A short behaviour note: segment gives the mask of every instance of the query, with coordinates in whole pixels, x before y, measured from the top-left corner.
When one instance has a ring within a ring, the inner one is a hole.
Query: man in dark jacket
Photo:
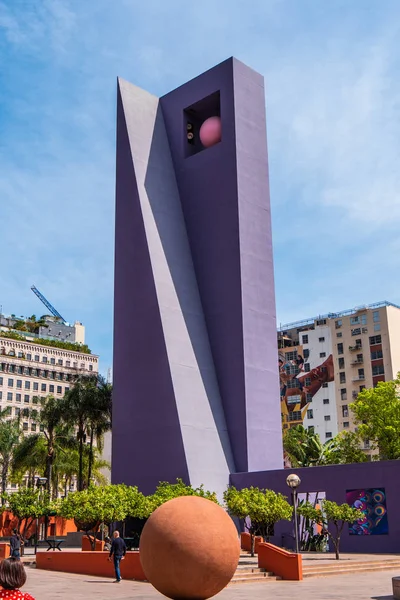
[[[20,561],[21,540],[20,536],[18,533],[17,529],[13,529],[11,538],[10,539],[10,556],[16,558]]]
[[[120,566],[120,561],[125,558],[126,550],[126,545],[124,541],[120,536],[119,532],[115,531],[113,534],[113,539],[108,560],[110,561],[114,555],[114,565],[116,578],[115,582],[118,583],[121,581]]]

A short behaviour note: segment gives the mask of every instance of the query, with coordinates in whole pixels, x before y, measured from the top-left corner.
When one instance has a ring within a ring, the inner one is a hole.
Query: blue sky
[[[400,229],[400,5],[398,0],[328,0],[204,0],[190,3],[179,0],[0,0],[0,217],[1,245],[0,302],[5,313],[42,314],[42,307],[29,288],[34,283],[69,321],[81,320],[87,327],[87,340],[93,351],[100,354],[103,372],[112,362],[113,242],[115,165],[115,93],[118,74],[159,96],[233,54],[265,75],[278,323],[386,299],[399,303]]]

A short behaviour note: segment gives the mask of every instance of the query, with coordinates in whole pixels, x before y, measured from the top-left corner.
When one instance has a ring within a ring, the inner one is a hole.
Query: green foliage
[[[0,412],[0,462],[1,484],[1,490],[4,495],[6,490],[13,453],[15,448],[18,444],[21,436],[22,435],[20,423],[18,419],[7,419],[8,412],[7,409]]]
[[[302,425],[298,425],[289,429],[284,433],[283,440],[283,444],[284,450],[290,461],[292,467],[308,467],[323,464],[324,458],[324,447],[318,435],[313,433],[306,429]]]
[[[350,405],[351,410],[353,411],[360,435],[364,439],[368,439],[372,443],[372,447],[378,449],[380,460],[400,459],[400,372],[394,381],[379,382],[375,388],[365,389],[360,392],[354,403]]]
[[[114,521],[122,521],[127,517],[130,507],[134,501],[134,496],[139,493],[136,488],[132,488],[121,484],[122,485],[93,486],[84,490],[71,493],[61,502],[60,513],[64,518],[71,519],[84,523],[110,523]]]
[[[281,520],[291,520],[293,509],[282,494],[266,489],[261,489],[253,487],[238,490],[234,487],[229,487],[224,494],[224,500],[230,515],[246,521],[248,519],[251,523],[246,525],[252,537],[252,555],[254,552],[254,536],[258,534],[263,536],[264,540],[268,540],[271,532],[275,523]]]
[[[216,493],[204,490],[204,486],[202,485],[197,488],[185,484],[182,479],[177,479],[176,483],[172,484],[167,482],[160,482],[153,497],[157,506],[161,505],[171,499],[183,496],[197,496],[205,498],[217,503],[218,503]]]
[[[21,529],[22,522],[25,522],[21,532],[23,536],[35,518],[39,518],[46,515],[57,513],[57,503],[50,502],[49,494],[45,491],[34,488],[20,488],[18,491],[3,495],[5,502],[4,508],[13,513],[18,519],[19,524],[17,528]]]
[[[345,523],[353,523],[363,517],[363,513],[357,509],[351,507],[346,503],[340,505],[332,501],[322,500],[320,509],[307,502],[299,506],[298,511],[300,515],[314,523],[323,527],[324,534],[330,537],[333,543],[335,549],[336,559],[339,559],[340,542],[341,536]],[[328,529],[329,525],[331,525],[331,529]]]
[[[368,460],[365,452],[361,449],[362,439],[359,433],[353,432],[343,431],[325,444],[324,459],[323,464],[327,465],[340,464],[346,464],[366,462]]]
[[[29,339],[29,343],[38,344],[38,345],[54,347],[63,349],[87,354],[91,354],[91,351],[87,345],[78,343],[58,341],[59,340],[49,340],[45,338],[32,338],[34,339]],[[12,331],[1,331],[0,337],[23,341],[27,340],[26,336],[24,336]]]

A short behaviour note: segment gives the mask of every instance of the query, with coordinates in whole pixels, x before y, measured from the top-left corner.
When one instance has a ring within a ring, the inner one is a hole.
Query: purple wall
[[[114,327],[114,358],[112,462],[112,482],[139,485],[142,493],[152,493],[159,481],[174,481],[178,477],[189,480],[182,438],[161,322],[158,302],[138,194],[121,96],[118,90],[117,119],[116,222],[115,260]]]
[[[282,463],[281,442],[281,425],[276,350],[276,327],[266,135],[264,90],[262,77],[235,59],[229,59],[163,97],[161,102],[173,159],[198,283],[236,467],[240,471],[281,467]],[[213,147],[188,157],[184,151],[184,109],[216,92],[220,92],[220,109],[222,124],[222,142]]]
[[[346,502],[346,490],[385,487],[386,501],[389,529],[389,535],[358,536],[349,535],[347,525],[344,529],[341,542],[341,552],[370,553],[395,553],[400,552],[400,520],[397,512],[400,495],[400,461],[379,462],[296,469],[285,469],[267,472],[239,473],[231,475],[231,484],[239,489],[252,486],[274,490],[290,497],[290,491],[286,483],[287,476],[291,473],[297,473],[301,479],[301,485],[298,492],[325,492],[327,499],[341,504]],[[272,541],[278,545],[293,546],[292,527],[289,522],[280,522],[275,529],[275,536]]]

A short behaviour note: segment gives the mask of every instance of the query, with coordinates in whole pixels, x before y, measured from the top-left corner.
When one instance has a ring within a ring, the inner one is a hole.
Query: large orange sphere
[[[140,538],[140,559],[147,579],[160,592],[173,600],[186,599],[204,600],[218,593],[228,584],[236,570],[240,554],[240,548],[238,536],[234,523],[227,513],[218,505],[209,500],[194,496],[187,496],[171,500],[160,506],[151,516],[146,523]]]

